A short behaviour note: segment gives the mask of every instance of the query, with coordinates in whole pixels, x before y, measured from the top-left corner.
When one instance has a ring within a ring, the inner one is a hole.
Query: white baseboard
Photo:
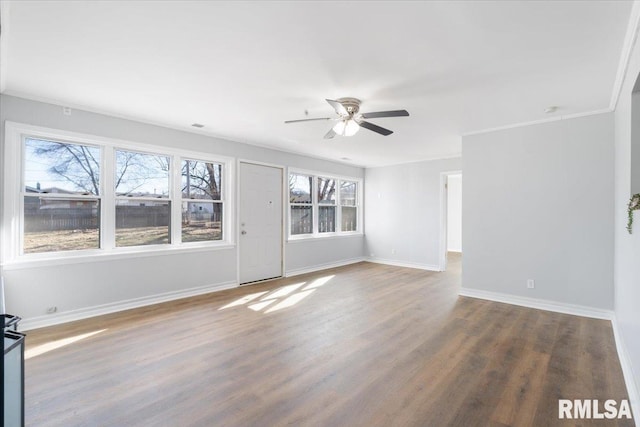
[[[508,294],[467,288],[462,287],[458,292],[460,296],[476,298],[488,300],[515,305],[531,308],[561,313],[593,318],[610,320],[613,319],[613,311],[585,306],[576,305],[557,302],[546,300],[516,296]]]
[[[438,265],[434,265],[408,262],[400,261],[385,259],[374,257],[368,257],[365,261],[380,264],[390,265],[394,266],[418,269],[432,271],[442,271]]]
[[[285,277],[290,277],[318,271],[333,268],[339,267],[356,263],[361,262],[367,260],[363,257],[357,257],[349,259],[331,263],[326,263],[298,269],[289,270],[285,273]]]
[[[612,319],[612,326],[618,355],[623,374],[624,379],[628,394],[633,414],[633,417],[636,421],[640,416],[640,394],[637,386],[635,380],[634,372],[628,354],[615,314]]]
[[[92,317],[111,313],[155,304],[184,298],[213,292],[233,288],[238,286],[235,281],[230,281],[221,283],[177,291],[173,291],[164,293],[95,306],[30,318],[22,319],[19,325],[19,329],[23,331],[65,323]]]

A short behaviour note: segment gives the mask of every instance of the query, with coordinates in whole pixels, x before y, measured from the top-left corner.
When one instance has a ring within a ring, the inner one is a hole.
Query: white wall
[[[456,171],[461,169],[461,158],[418,162],[386,167],[368,168],[365,172],[365,218],[366,252],[370,260],[433,270],[437,270],[439,266],[441,206],[440,199],[440,173],[446,171]]]
[[[301,240],[292,240],[287,245],[287,271],[288,275],[292,275],[304,273],[314,269],[333,266],[337,261],[342,262],[361,261],[364,256],[364,239],[360,237],[341,236],[339,237],[323,238],[315,239],[311,241]],[[309,265],[309,259],[313,259],[313,264]]]
[[[613,309],[613,215],[614,137],[613,112],[463,137],[463,167],[465,182],[463,205],[464,255],[462,284],[466,288],[602,309]],[[527,279],[535,279],[535,289],[526,289]]]
[[[633,235],[626,232],[627,216],[626,208],[631,192],[630,184],[631,180],[631,130],[632,124],[631,95],[634,84],[640,72],[640,43],[635,43],[615,113],[615,271],[614,275],[615,289],[615,312],[620,340],[623,344],[621,357],[628,362],[632,372],[626,372],[628,378],[627,385],[635,384],[635,390],[629,390],[630,395],[635,394],[635,402],[634,414],[637,419],[640,415],[638,409],[640,405],[637,392],[640,388],[640,214],[637,210],[634,216],[635,220]],[[636,167],[640,173],[640,163]],[[638,122],[633,125],[638,129]],[[637,150],[640,154],[640,143]]]
[[[158,298],[168,298],[220,287],[235,286],[237,267],[237,247],[226,249],[144,256],[138,258],[86,261],[74,264],[34,266],[24,265],[2,266],[0,272],[5,278],[7,311],[22,316],[26,325],[60,320],[125,306],[145,303]],[[65,116],[59,106],[4,95],[0,95],[0,148],[4,148],[4,120],[105,137],[170,147],[180,147],[186,150],[215,153],[219,155],[341,175],[362,178],[365,170],[356,167],[201,135],[74,109],[70,116]],[[326,240],[296,241],[285,245],[285,263],[287,272],[298,272],[359,259],[363,256],[363,235]],[[47,317],[45,308],[57,305],[59,313]]]
[[[462,252],[462,175],[450,175],[447,179],[447,251]]]
[[[630,162],[635,165],[640,165],[640,78],[639,76],[634,89],[635,89],[631,96],[632,101],[631,116],[631,137],[630,158]],[[631,187],[630,192],[632,194],[636,194],[640,193],[640,167],[635,167],[630,170],[630,183]],[[633,80],[633,75],[628,77]],[[629,88],[625,88],[626,91]]]

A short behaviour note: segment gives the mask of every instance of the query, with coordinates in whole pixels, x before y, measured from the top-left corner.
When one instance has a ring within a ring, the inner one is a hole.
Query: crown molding
[[[597,110],[585,112],[556,116],[532,121],[516,123],[507,125],[490,128],[464,133],[460,136],[464,137],[504,130],[523,127],[540,124],[577,118],[608,113],[615,111],[609,108],[605,109]]]

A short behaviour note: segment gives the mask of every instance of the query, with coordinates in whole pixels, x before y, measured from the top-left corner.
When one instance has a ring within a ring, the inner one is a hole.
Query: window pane
[[[335,199],[336,185],[336,181],[332,179],[322,178],[318,178],[318,203],[323,204],[335,204],[336,198]]]
[[[345,232],[348,231],[357,231],[357,207],[351,206],[343,206],[341,209],[342,218],[341,219],[341,223],[342,227],[341,230]]]
[[[131,199],[133,200],[116,200],[116,246],[120,247],[127,246],[131,246],[161,244],[169,244],[170,204],[168,201],[143,201]]]
[[[32,253],[87,249],[99,249],[99,200],[59,199],[24,196],[24,245],[23,250],[25,254]]]
[[[313,180],[311,176],[302,175],[296,174],[289,174],[290,203],[312,203],[311,197],[312,181]]]
[[[209,241],[222,239],[222,203],[204,202],[182,202],[182,242],[188,242]]]
[[[311,206],[298,206],[291,206],[291,235],[302,234],[308,234],[313,232],[312,210]]]
[[[221,194],[222,164],[209,163],[198,161],[186,160],[182,162],[182,198],[197,199],[221,200]]]
[[[318,213],[318,228],[320,233],[325,232],[335,232],[335,228],[336,206],[320,206]]]
[[[118,150],[116,153],[116,169],[115,174],[116,194],[120,196],[155,197],[169,197],[169,157],[157,155],[147,154]]]
[[[357,182],[342,181],[340,189],[340,204],[344,206],[356,206],[357,188]]]
[[[88,194],[99,195],[100,165],[100,148],[75,144],[50,141],[32,138],[25,138],[25,168],[24,172],[25,192],[30,193]]]

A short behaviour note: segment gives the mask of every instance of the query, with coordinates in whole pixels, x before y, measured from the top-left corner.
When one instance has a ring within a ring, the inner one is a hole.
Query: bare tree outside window
[[[50,188],[64,191],[69,193],[100,195],[100,149],[96,147],[30,138],[25,138],[25,185],[35,190],[39,185],[41,190]]]
[[[336,180],[332,179],[324,178],[318,178],[318,203],[323,204],[335,204]]]
[[[117,196],[158,197],[169,197],[169,167],[170,159],[166,156],[120,150],[116,150],[116,157],[115,186]]]
[[[198,199],[221,200],[221,190],[222,164],[217,164],[198,161],[186,160],[182,162],[182,193],[183,197],[191,199]]]

